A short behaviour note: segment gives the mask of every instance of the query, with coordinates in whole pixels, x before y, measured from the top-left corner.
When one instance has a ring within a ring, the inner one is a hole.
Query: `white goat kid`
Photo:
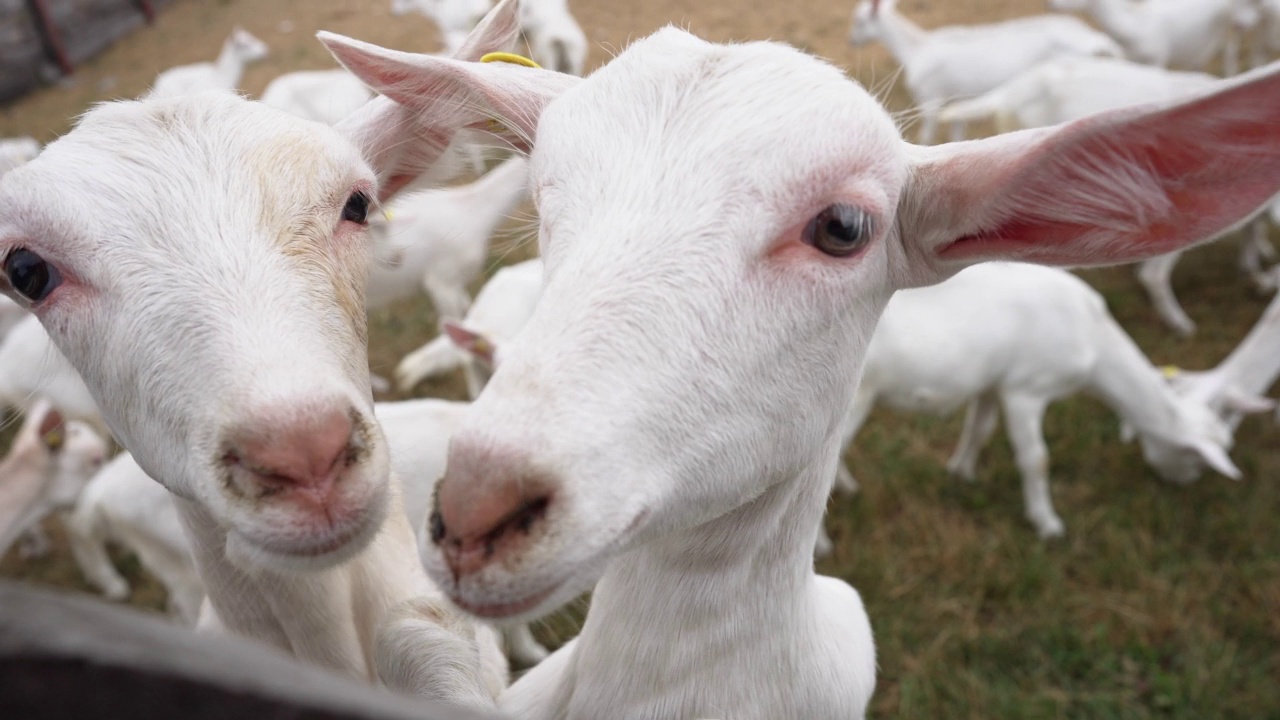
[[[107,542],[118,543],[136,554],[142,566],[166,587],[171,612],[189,626],[196,623],[205,591],[196,568],[191,544],[185,534],[174,496],[140,468],[128,452],[117,456],[91,479],[64,523],[74,558],[88,581],[113,600],[125,600],[130,592],[129,584],[114,566],[107,552]]]
[[[440,164],[454,133],[382,97],[333,128],[302,120],[225,92],[101,105],[30,163],[0,179],[0,247],[7,294],[33,310],[88,386],[115,434],[144,470],[173,491],[218,623],[232,632],[270,643],[306,661],[373,679],[379,630],[389,616],[421,611],[418,653],[439,671],[415,692],[461,703],[491,706],[507,670],[494,634],[453,613],[423,573],[390,471],[386,443],[374,419],[367,359],[364,289],[371,257],[366,214],[374,201],[384,201]],[[501,3],[460,51],[467,59],[510,46],[517,34],[515,2]]]
[[[264,104],[310,120],[332,125],[355,112],[372,98],[373,94],[360,80],[344,70],[305,71],[292,72],[278,76],[267,85],[259,99]]]
[[[371,217],[370,229],[378,249],[379,259],[371,271],[366,302],[371,310],[425,290],[433,302],[440,320],[461,320],[471,303],[468,286],[481,272],[493,233],[528,196],[528,162],[522,157],[512,157],[470,185],[424,191],[399,197],[389,208],[388,218]]]
[[[104,440],[86,424],[75,421],[65,421],[46,399],[36,402],[27,413],[8,453],[0,462],[0,556],[4,555],[15,540],[54,511],[70,509],[83,488],[104,461],[107,448]]]
[[[969,121],[993,118],[1000,131],[1049,126],[1080,119],[1096,113],[1150,103],[1166,103],[1207,90],[1218,78],[1204,73],[1173,71],[1116,59],[1100,58],[1070,58],[1036,65],[995,89],[978,97],[949,105],[941,114],[944,121]],[[1178,251],[1142,262],[1136,271],[1161,320],[1180,334],[1188,336],[1194,333],[1195,324],[1181,306],[1172,287],[1172,273],[1182,253]],[[1275,254],[1267,238],[1265,220],[1258,218],[1244,239],[1240,267],[1262,287],[1269,279],[1262,271],[1262,259]]]
[[[498,361],[503,348],[523,327],[531,316],[541,294],[543,271],[541,259],[534,259],[502,268],[481,288],[474,303],[460,323],[446,322],[441,335],[404,357],[395,373],[400,390],[408,391],[426,378],[463,367],[470,396],[474,399],[486,383]]]
[[[0,176],[24,163],[34,159],[39,153],[41,145],[33,138],[27,137],[0,139]]]
[[[1205,70],[1215,58],[1222,57],[1225,75],[1234,75],[1238,70],[1238,39],[1235,26],[1236,0],[1150,0],[1142,2],[1131,0],[1048,0],[1049,9],[1060,12],[1082,11],[1090,13],[1102,28],[1123,47],[1131,60],[1163,67],[1176,67],[1189,70]]]
[[[947,468],[967,480],[974,478],[978,455],[995,430],[1000,409],[1004,411],[1006,428],[1022,478],[1026,515],[1042,538],[1062,536],[1064,527],[1052,504],[1049,488],[1049,456],[1041,425],[1048,404],[1081,391],[1098,396],[1138,432],[1147,461],[1166,481],[1189,482],[1198,475],[1201,461],[1231,477],[1240,477],[1226,452],[1231,448],[1231,432],[1207,405],[1177,396],[1107,310],[1104,299],[1080,278],[1061,270],[1021,264],[993,263],[970,268],[937,286],[900,292],[889,302],[871,340],[846,430],[851,441],[877,402],[902,410],[948,414],[970,402],[960,443]]]
[[[246,66],[268,56],[268,46],[243,28],[235,27],[224,43],[217,59],[212,63],[199,63],[174,67],[158,75],[148,95],[154,98],[169,97],[211,90],[237,90]]]
[[[537,138],[530,162],[547,280],[538,307],[454,436],[423,556],[429,572],[461,607],[483,617],[529,618],[559,606],[599,580],[581,636],[518,680],[499,705],[518,718],[796,717],[846,720],[862,716],[873,689],[875,666],[870,625],[857,592],[839,580],[814,575],[811,554],[839,456],[841,426],[876,319],[895,289],[938,282],[972,262],[1012,258],[1069,265],[1131,261],[1212,236],[1280,190],[1280,73],[1263,75],[1187,104],[965,143],[920,148],[903,142],[891,118],[864,89],[824,62],[776,43],[717,46],[669,28],[633,45],[586,79],[514,65],[467,63],[390,51],[330,35],[322,36],[341,61],[381,93],[438,120],[491,130],[520,148]]]
[[[935,139],[939,113],[945,103],[978,95],[998,86],[1033,64],[1056,57],[1100,55],[1120,56],[1124,53],[1114,41],[1071,16],[1040,15],[986,25],[942,27],[928,32],[897,12],[896,0],[861,0],[855,10],[849,40],[856,47],[879,39],[902,66],[903,78],[921,116],[920,143],[931,144]],[[951,141],[963,139],[964,123],[954,121],[951,125]]]

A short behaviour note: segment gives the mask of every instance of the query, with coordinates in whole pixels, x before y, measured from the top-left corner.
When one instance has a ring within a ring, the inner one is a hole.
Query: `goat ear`
[[[1207,465],[1219,473],[1234,480],[1242,480],[1242,473],[1234,463],[1228,454],[1221,446],[1206,440],[1196,442],[1190,445],[1189,449],[1193,450],[1200,455]]]
[[[1222,398],[1223,408],[1243,415],[1252,414],[1258,414],[1271,411],[1277,408],[1276,401],[1267,397],[1246,392],[1234,386],[1230,386],[1225,391]]]
[[[494,363],[495,347],[491,341],[483,335],[451,321],[444,321],[443,329],[452,342],[460,348],[476,357],[492,367]]]
[[[573,76],[506,62],[476,63],[447,58],[398,52],[348,39],[325,35],[321,38],[339,60],[371,88],[416,114],[421,122],[448,136],[463,128],[486,131],[523,153],[530,151],[540,114],[547,104],[581,79]]]
[[[42,442],[50,451],[57,451],[63,445],[64,419],[57,409],[50,407],[44,413],[40,420],[38,432]]]
[[[335,127],[354,142],[379,176],[379,200],[386,200],[429,171],[443,169],[447,164],[440,161],[459,131],[495,116],[524,118],[531,108],[518,100],[520,93],[501,90],[512,84],[518,91],[525,85],[542,86],[536,78],[552,74],[503,64],[473,66],[469,63],[488,53],[509,49],[519,33],[517,0],[503,0],[479,23],[451,59],[393,51],[331,33],[321,32],[317,36],[343,66],[385,97],[375,98]],[[478,77],[500,76],[491,92],[483,92],[484,83],[470,84],[473,74]],[[489,101],[490,97],[500,98],[512,94],[511,102]],[[532,137],[532,127],[523,135]]]
[[[940,281],[967,265],[986,260],[1016,260],[1063,266],[1115,264],[1148,258],[1211,239],[1242,223],[1280,190],[1280,63],[1220,84],[1217,90],[1177,104],[1114,111],[1057,127],[1025,131],[977,141],[930,147],[911,147],[912,171],[898,211],[899,225],[910,257],[905,277],[897,278],[906,286]]]

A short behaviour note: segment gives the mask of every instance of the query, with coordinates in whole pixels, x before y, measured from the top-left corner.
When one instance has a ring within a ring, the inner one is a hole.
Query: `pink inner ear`
[[[493,360],[493,346],[485,337],[451,321],[445,321],[442,328],[454,344],[472,354],[491,364]]]
[[[1259,113],[1219,114],[1193,104],[1160,112],[1142,112],[1073,124],[1022,152],[1012,173],[996,173],[978,188],[995,226],[963,236],[940,251],[940,256],[951,260],[1000,257],[1065,265],[1126,262],[1162,254],[1215,237],[1256,211],[1280,188],[1280,134],[1275,123],[1262,122]]]
[[[39,428],[39,434],[43,436],[51,432],[64,424],[64,420],[60,413],[55,409],[50,409],[42,419]]]

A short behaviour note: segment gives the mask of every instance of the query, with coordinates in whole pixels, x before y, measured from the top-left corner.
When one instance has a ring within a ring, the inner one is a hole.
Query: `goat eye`
[[[366,224],[370,201],[369,197],[363,192],[357,191],[352,194],[348,199],[343,209],[342,217],[345,220],[359,224]]]
[[[813,218],[805,228],[803,240],[825,254],[836,257],[845,257],[855,254],[864,248],[874,234],[871,217],[861,209],[848,205],[836,204],[828,207]]]
[[[38,255],[26,249],[18,248],[9,253],[4,260],[4,269],[12,288],[33,303],[39,303],[61,284],[62,278],[57,269],[45,261]]]

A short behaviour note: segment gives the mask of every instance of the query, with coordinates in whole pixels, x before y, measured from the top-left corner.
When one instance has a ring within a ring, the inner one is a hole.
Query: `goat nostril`
[[[430,538],[433,543],[438,546],[444,539],[446,531],[442,515],[438,510],[434,510],[429,517],[429,528]]]

